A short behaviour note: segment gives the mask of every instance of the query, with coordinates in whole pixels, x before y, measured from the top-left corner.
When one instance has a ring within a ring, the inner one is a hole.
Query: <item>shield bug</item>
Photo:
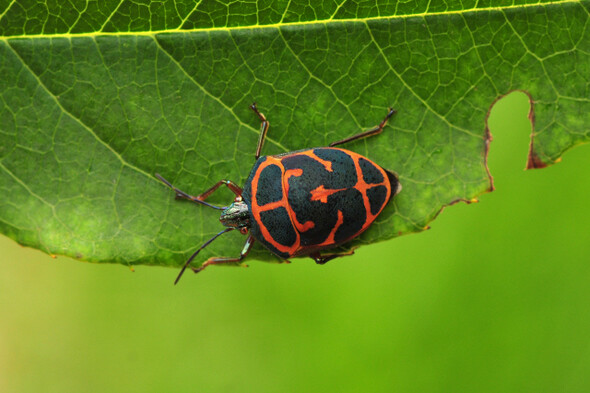
[[[243,188],[228,180],[221,180],[199,196],[192,196],[178,189],[158,174],[154,176],[176,192],[176,197],[221,210],[220,222],[226,227],[206,242],[187,260],[176,279],[175,284],[199,252],[219,236],[233,230],[238,230],[247,237],[245,244],[238,257],[211,257],[198,268],[191,268],[195,272],[199,272],[209,265],[240,262],[246,257],[255,241],[259,242],[271,252],[281,259],[300,256],[310,256],[317,264],[323,264],[332,259],[353,253],[323,253],[323,251],[343,244],[358,236],[368,228],[393,196],[400,192],[401,185],[396,174],[381,167],[365,157],[351,151],[334,147],[342,144],[381,133],[389,119],[396,111],[391,109],[377,127],[342,140],[331,143],[328,147],[306,149],[270,156],[259,156],[270,124],[254,103],[251,108],[261,121],[261,131],[255,155],[255,163]],[[210,204],[205,200],[222,185],[228,187],[236,196],[232,204],[225,207]]]

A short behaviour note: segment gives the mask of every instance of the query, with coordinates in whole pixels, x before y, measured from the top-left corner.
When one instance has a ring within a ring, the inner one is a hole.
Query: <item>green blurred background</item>
[[[250,269],[212,267],[199,276],[187,275],[176,288],[172,283],[178,271],[172,269],[138,266],[134,273],[119,265],[97,265],[77,262],[63,257],[53,259],[39,251],[22,248],[7,238],[0,237],[0,392],[491,392],[590,392],[590,146],[580,146],[565,154],[563,162],[542,170],[524,171],[529,142],[528,99],[523,93],[513,93],[495,105],[489,124],[494,136],[489,161],[497,191],[482,196],[479,204],[449,206],[431,225],[432,230],[359,249],[356,255],[316,267],[310,259],[295,260],[290,266],[250,262]]]

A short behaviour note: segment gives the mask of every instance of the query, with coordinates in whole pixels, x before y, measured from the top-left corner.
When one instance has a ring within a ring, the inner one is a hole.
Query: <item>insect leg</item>
[[[253,236],[249,235],[239,257],[232,258],[230,257],[217,257],[211,258],[204,262],[200,267],[196,268],[190,268],[196,273],[198,273],[206,268],[207,266],[217,264],[233,263],[238,262],[244,259],[248,254],[255,240]]]
[[[170,188],[175,191],[176,195],[176,199],[186,199],[196,203],[204,205],[218,210],[224,210],[224,207],[216,206],[206,202],[198,197],[192,196],[179,189],[175,187],[169,182],[156,172],[155,176],[166,185]]]
[[[256,103],[253,103],[250,107],[259,118],[261,121],[261,130],[259,138],[255,156],[256,161],[260,156],[262,147],[269,127],[269,123],[266,118],[257,108]]]
[[[222,185],[226,185],[232,192],[238,196],[241,196],[243,190],[239,186],[232,182],[228,180],[222,180],[217,183],[209,189],[203,193],[197,196],[192,196],[181,190],[175,187],[169,182],[156,172],[155,176],[166,185],[175,191],[176,195],[176,199],[186,199],[196,203],[202,204],[222,211],[225,207],[216,206],[206,202],[204,202],[210,195]]]
[[[218,182],[209,189],[203,193],[196,197],[197,199],[202,200],[202,201],[206,199],[216,190],[222,185],[226,185],[236,196],[241,196],[242,192],[242,188],[237,185],[233,182],[228,180],[221,180]]]
[[[382,122],[376,127],[372,129],[352,136],[336,142],[332,142],[329,146],[332,147],[349,142],[378,134],[382,132],[384,127],[391,116],[395,114],[397,111],[389,107],[389,112]]]
[[[317,264],[321,264],[322,265],[333,259],[340,257],[349,256],[354,254],[354,248],[349,251],[339,253],[335,253],[320,255],[320,253],[318,252],[313,253],[309,255]]]

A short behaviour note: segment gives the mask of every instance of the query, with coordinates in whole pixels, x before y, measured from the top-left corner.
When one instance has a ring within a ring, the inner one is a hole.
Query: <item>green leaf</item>
[[[153,175],[158,172],[184,191],[197,195],[223,177],[243,184],[251,169],[260,123],[247,106],[255,101],[272,123],[263,154],[275,154],[307,147],[323,146],[379,124],[390,105],[399,110],[381,135],[346,146],[399,173],[403,189],[374,225],[352,245],[374,242],[421,230],[446,206],[460,200],[468,201],[493,188],[486,164],[488,137],[486,119],[492,103],[512,90],[524,90],[531,96],[534,130],[528,167],[542,167],[557,161],[564,151],[589,139],[590,40],[589,1],[537,2],[444,2],[444,7],[424,1],[396,3],[387,2],[347,1],[311,6],[309,1],[228,2],[91,2],[65,6],[30,2],[4,2],[0,6],[0,186],[0,231],[22,244],[53,254],[67,255],[87,261],[138,264],[180,265],[197,247],[221,229],[217,211],[177,200]],[[245,238],[232,232],[203,251],[196,263],[210,256],[237,256]],[[277,260],[259,246],[253,254],[256,259]],[[212,197],[213,202],[228,203],[232,194],[224,191]]]

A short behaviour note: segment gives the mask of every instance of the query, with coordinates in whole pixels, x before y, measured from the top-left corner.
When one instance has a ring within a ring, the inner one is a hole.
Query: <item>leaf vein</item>
[[[441,114],[439,113],[426,102],[402,77],[393,66],[374,37],[373,33],[368,23],[365,23],[370,37],[372,41],[378,49],[380,54],[383,58],[391,71],[397,76],[400,81],[409,92],[418,100],[432,113],[449,126],[467,134],[481,139],[482,135],[475,134],[471,131],[452,124]]]
[[[0,15],[0,22],[2,19],[5,15],[17,1],[18,0],[12,0],[11,2],[4,11]]]
[[[59,107],[61,111],[72,119],[97,140],[102,145],[108,150],[124,165],[142,174],[151,179],[154,177],[152,176],[140,168],[133,165],[125,160],[120,154],[104,141],[87,125],[83,121],[72,114],[61,104],[57,98],[34,72],[15,49],[10,44],[8,46],[23,65],[24,68],[34,77],[41,88],[51,97],[55,104]]]
[[[121,6],[124,2],[125,1],[121,0],[117,6],[113,11],[106,19],[103,24],[98,31],[99,33],[102,32],[103,32],[103,30],[110,21],[112,18],[118,11]]]
[[[293,56],[304,69],[308,74],[311,78],[317,81],[329,91],[339,104],[340,104],[345,108],[352,118],[356,124],[359,129],[363,128],[357,119],[351,111],[348,105],[341,100],[331,87],[320,78],[313,74],[312,72],[306,65],[297,55],[293,50],[291,46],[284,36],[282,30],[283,29],[279,29],[279,34],[281,38],[284,42],[286,47],[290,51]]]
[[[209,97],[215,101],[228,111],[236,120],[239,124],[256,133],[256,135],[260,133],[250,125],[242,121],[237,115],[234,110],[225,103],[218,97],[217,97],[207,90],[204,86],[197,82],[197,81],[193,76],[189,75],[185,68],[161,45],[156,36],[153,37],[153,38],[157,46],[162,52],[168,56],[173,63],[177,65],[177,66],[190,81]],[[267,136],[265,139],[266,142],[272,143],[283,150],[285,152],[290,151],[277,141]]]
[[[184,19],[182,19],[178,26],[178,29],[181,29],[182,27],[194,12],[196,11],[198,7],[202,2],[202,0],[200,0],[196,2],[195,5],[192,10],[188,13]]]

